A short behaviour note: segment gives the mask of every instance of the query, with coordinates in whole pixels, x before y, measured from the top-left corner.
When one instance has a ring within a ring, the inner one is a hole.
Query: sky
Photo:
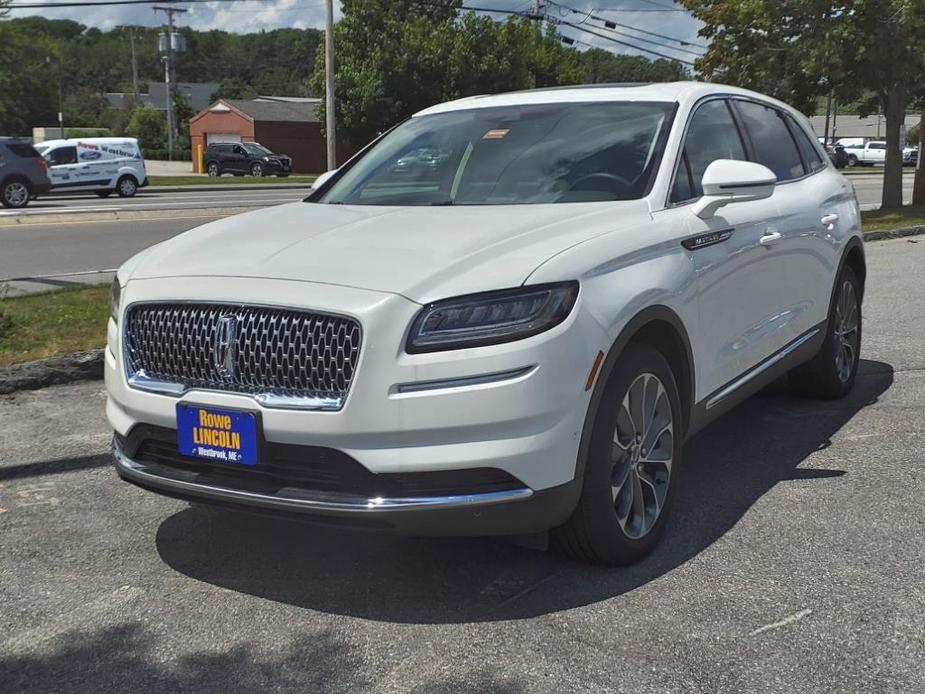
[[[640,34],[619,26],[615,29],[623,35],[605,30],[593,17],[599,17],[696,44],[705,43],[696,35],[701,24],[671,0],[561,0],[562,5],[545,3],[547,16],[580,24],[618,41],[625,41],[678,59],[693,60],[696,56],[689,52],[701,53],[702,49],[649,34]],[[324,0],[247,0],[230,2],[226,0],[185,5],[179,1],[176,7],[185,7],[189,12],[179,16],[178,24],[201,30],[216,29],[245,33],[282,27],[303,28],[322,28],[324,21]],[[96,6],[35,10],[13,10],[11,17],[40,13],[48,17],[73,19],[85,25],[108,29],[118,25],[158,25],[164,23],[164,15],[146,5]],[[561,33],[580,41],[578,48],[592,45],[618,52],[653,56],[570,27],[560,27]],[[464,4],[518,11],[530,11],[533,0],[466,0]],[[339,2],[335,0],[335,18],[339,17]],[[17,2],[26,3],[37,0],[13,0],[14,7]],[[492,15],[500,19],[504,15]]]

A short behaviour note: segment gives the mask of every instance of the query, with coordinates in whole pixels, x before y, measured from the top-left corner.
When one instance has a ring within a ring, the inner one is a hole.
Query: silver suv
[[[25,140],[10,138],[0,138],[0,202],[6,208],[24,208],[32,198],[39,194],[44,194],[50,190],[51,185],[47,172],[47,164],[32,144]]]

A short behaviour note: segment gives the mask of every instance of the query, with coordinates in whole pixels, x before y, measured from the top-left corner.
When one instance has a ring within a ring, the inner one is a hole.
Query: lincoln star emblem
[[[226,315],[219,318],[215,331],[213,357],[216,370],[221,377],[230,379],[235,376],[235,366],[237,354],[237,337],[238,319],[234,316]]]

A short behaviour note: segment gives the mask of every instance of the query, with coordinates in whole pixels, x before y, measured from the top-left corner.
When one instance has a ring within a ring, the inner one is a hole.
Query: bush
[[[169,150],[165,148],[143,148],[143,154],[145,159],[152,160],[165,161],[169,160]],[[172,161],[192,161],[192,152],[188,149],[175,149],[173,153]]]
[[[112,136],[112,131],[108,128],[65,128],[65,138],[81,138],[104,137],[108,137]]]
[[[166,118],[165,114],[150,106],[136,107],[132,112],[127,128],[128,135],[138,138],[142,148],[161,148],[166,138]]]

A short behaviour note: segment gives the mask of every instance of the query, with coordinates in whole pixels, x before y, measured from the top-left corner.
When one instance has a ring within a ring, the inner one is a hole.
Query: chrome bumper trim
[[[537,369],[536,364],[516,369],[479,375],[437,380],[423,381],[398,384],[393,387],[394,392],[400,394],[415,393],[434,390],[438,390],[472,386],[514,380],[530,374]]]
[[[139,371],[127,378],[128,385],[132,388],[152,393],[174,397],[180,397],[190,392],[212,392],[250,398],[262,406],[269,409],[286,409],[310,411],[335,411],[341,409],[345,398],[339,397],[289,396],[270,393],[252,393],[230,390],[218,390],[206,388],[189,387],[182,383],[165,381],[149,378],[143,371]]]
[[[443,510],[487,505],[527,499],[533,495],[533,491],[527,488],[464,495],[397,498],[364,498],[330,494],[314,493],[310,496],[303,490],[292,488],[283,489],[276,495],[268,495],[199,483],[181,479],[177,476],[164,474],[156,466],[128,458],[114,439],[112,446],[112,454],[119,473],[129,480],[158,489],[197,496],[205,498],[279,510],[312,512],[369,513],[414,510]]]

